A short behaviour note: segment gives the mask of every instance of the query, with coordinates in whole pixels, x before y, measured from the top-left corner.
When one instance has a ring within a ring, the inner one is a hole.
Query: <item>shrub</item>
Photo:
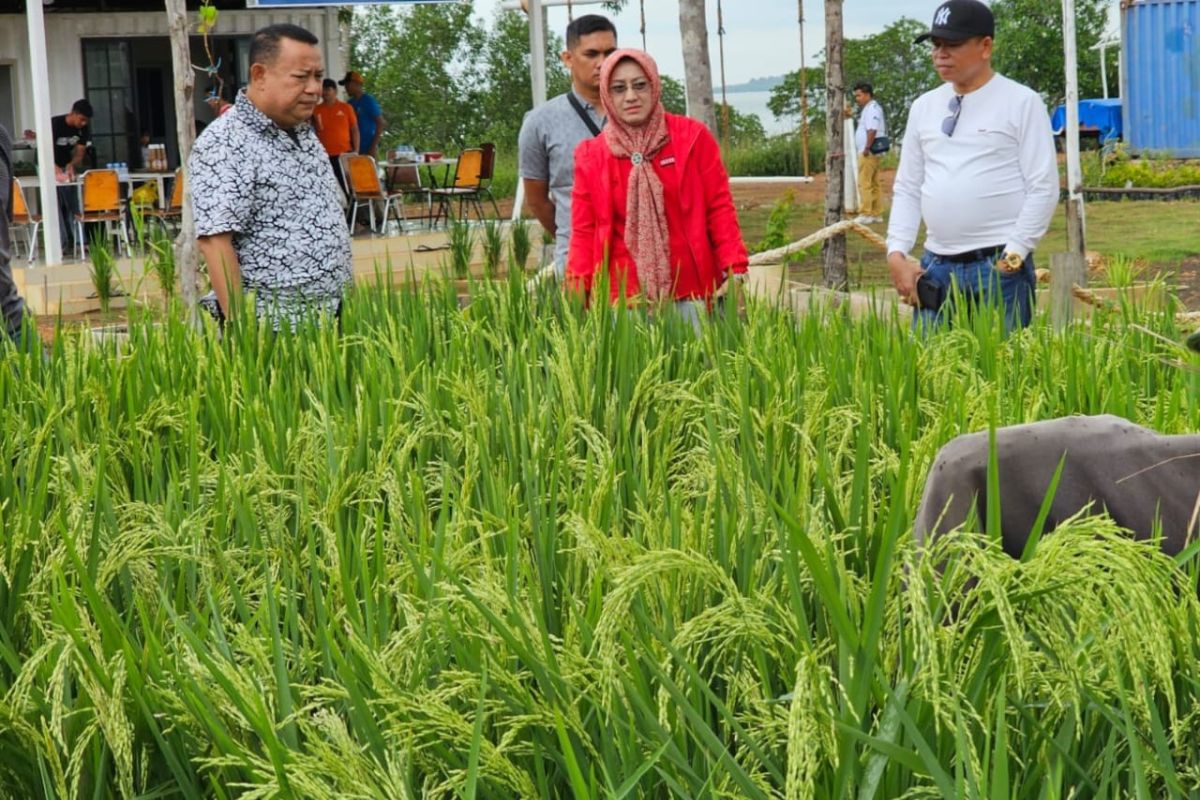
[[[798,176],[803,173],[803,162],[800,136],[784,135],[769,138],[757,144],[732,147],[725,153],[725,164],[730,175],[741,177]],[[810,174],[816,174],[824,171],[825,147],[824,138],[811,137],[809,149]]]

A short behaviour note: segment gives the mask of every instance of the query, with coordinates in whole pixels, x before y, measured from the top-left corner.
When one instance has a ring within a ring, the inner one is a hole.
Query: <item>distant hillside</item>
[[[729,93],[764,92],[770,91],[778,85],[784,82],[786,76],[774,76],[770,77],[757,78],[745,83],[734,85],[730,85],[725,89]],[[716,91],[720,93],[720,87],[716,87]]]

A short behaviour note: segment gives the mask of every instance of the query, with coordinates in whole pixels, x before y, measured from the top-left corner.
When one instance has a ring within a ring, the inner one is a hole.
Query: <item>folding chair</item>
[[[31,214],[23,192],[23,188],[15,177],[12,181],[12,226],[22,228],[27,241],[27,261],[31,266],[35,261],[38,245],[38,240],[42,219],[41,215]]]
[[[404,198],[414,195],[423,197],[426,208],[426,212],[422,219],[431,221],[433,216],[432,211],[432,196],[430,192],[430,188],[423,185],[420,168],[416,163],[395,165],[388,167],[388,191],[394,195]]]
[[[164,230],[168,229],[168,221],[177,222],[182,222],[184,183],[184,175],[183,168],[181,167],[176,170],[172,185],[172,191],[169,204],[166,209],[156,206],[147,207],[143,211],[143,216],[147,219],[157,220]]]
[[[120,181],[116,170],[108,169],[92,169],[82,174],[80,190],[82,211],[75,214],[76,233],[76,257],[83,260],[85,223],[104,223],[106,237],[113,236],[113,223],[116,223],[117,236],[124,244],[126,253],[130,253],[130,244],[125,223],[125,217],[120,197]]]
[[[375,159],[369,156],[354,154],[345,154],[340,157],[342,168],[350,190],[350,200],[352,208],[349,225],[352,235],[357,219],[358,209],[364,205],[368,206],[371,230],[377,232],[385,226],[390,211],[398,222],[404,222],[403,193],[388,192],[381,182]],[[380,229],[376,227],[375,214],[375,201],[383,202],[383,212]]]
[[[479,148],[471,148],[463,151],[458,160],[453,182],[448,187],[430,189],[431,194],[438,199],[439,207],[433,224],[440,220],[444,211],[448,223],[451,218],[451,205],[456,198],[459,205],[459,218],[464,217],[463,210],[466,203],[474,203],[480,220],[484,216],[479,194],[483,162],[483,150]]]

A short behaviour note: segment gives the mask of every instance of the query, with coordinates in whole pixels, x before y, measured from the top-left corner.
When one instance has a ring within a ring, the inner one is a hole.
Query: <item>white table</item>
[[[414,166],[421,168],[430,168],[430,174],[433,184],[432,188],[437,188],[441,185],[449,183],[451,169],[458,164],[458,158],[442,158],[437,160],[429,161],[423,160],[415,161],[388,161],[378,162],[379,166],[386,170],[397,167]],[[437,167],[444,167],[443,180],[440,185],[431,169]]]
[[[121,183],[126,184],[131,193],[135,184],[150,181],[156,181],[157,185],[159,207],[164,209],[168,208],[170,197],[166,191],[166,182],[173,179],[175,175],[174,171],[166,172],[132,172],[125,176],[120,178]],[[37,175],[26,175],[17,177],[18,182],[25,191],[27,201],[32,201],[40,203],[40,197],[38,193],[39,179]],[[64,187],[68,186],[81,187],[81,181],[77,179],[69,182],[57,182],[55,187]]]

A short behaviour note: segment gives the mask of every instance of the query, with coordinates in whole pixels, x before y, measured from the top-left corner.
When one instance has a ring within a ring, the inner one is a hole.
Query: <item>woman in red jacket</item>
[[[666,113],[661,103],[661,84],[655,60],[641,50],[623,49],[608,57],[601,71],[601,99],[608,118],[603,134],[579,145],[575,155],[575,175],[572,203],[572,225],[567,274],[567,284],[590,294],[596,274],[607,263],[611,298],[642,296],[653,304],[675,301],[692,319],[700,302],[710,307],[713,295],[732,274],[745,275],[748,258],[718,146],[708,128],[691,119]]]

